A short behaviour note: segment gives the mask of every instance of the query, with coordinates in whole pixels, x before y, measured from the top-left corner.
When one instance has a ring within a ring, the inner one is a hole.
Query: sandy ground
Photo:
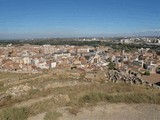
[[[57,111],[60,112],[63,114],[63,117],[59,118],[59,120],[160,120],[160,106],[147,104],[102,104],[91,108],[85,108],[81,109],[79,113],[76,116],[71,114],[67,111],[67,108],[62,108]]]
[[[31,117],[30,117],[26,120],[43,120],[46,114],[47,113],[42,113],[35,116]]]

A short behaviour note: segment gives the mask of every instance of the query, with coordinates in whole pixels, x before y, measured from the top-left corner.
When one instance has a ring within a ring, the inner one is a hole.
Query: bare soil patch
[[[160,120],[160,106],[155,105],[151,104],[125,104],[121,103],[117,104],[104,104],[105,103],[92,107],[87,108],[83,108],[76,114],[78,115],[71,114],[67,109],[69,108],[62,108],[57,111],[60,112],[64,115],[58,119],[61,120]]]

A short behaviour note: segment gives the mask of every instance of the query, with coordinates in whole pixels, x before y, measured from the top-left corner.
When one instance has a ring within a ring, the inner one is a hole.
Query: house
[[[20,63],[20,64],[24,63],[24,61],[22,57],[10,57],[9,60],[10,58],[13,62]]]
[[[67,57],[71,57],[71,53],[65,52],[59,52],[54,54],[54,58],[56,59],[64,57],[69,58]]]
[[[20,64],[18,63],[13,62],[13,61],[9,59],[7,60],[3,60],[2,62],[1,69],[12,71],[16,71],[21,69],[20,66]]]
[[[142,76],[142,78],[143,80],[149,82],[150,84],[154,84],[160,83],[160,74],[150,74],[150,76],[144,76],[146,75]],[[160,86],[159,84],[157,85]]]
[[[49,69],[49,65],[45,62],[40,62],[37,66],[38,68],[43,69]]]
[[[55,62],[51,62],[50,64],[50,68],[55,68],[57,65],[57,63]]]
[[[28,72],[32,72],[33,68],[32,65],[22,64],[20,64],[20,66],[22,70],[23,71]]]
[[[26,64],[30,64],[31,63],[31,59],[30,58],[26,56],[27,57],[23,57],[23,63]]]
[[[86,53],[90,52],[90,49],[87,45],[86,47],[81,47],[77,48],[77,53]]]
[[[147,68],[150,73],[156,73],[156,68],[157,70],[158,65],[152,61],[151,61],[149,66],[147,67],[149,68]]]

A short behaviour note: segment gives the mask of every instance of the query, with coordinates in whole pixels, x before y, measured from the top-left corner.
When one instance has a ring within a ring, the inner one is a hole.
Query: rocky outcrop
[[[10,88],[5,92],[13,97],[15,97],[27,94],[27,92],[32,88],[27,85],[21,85],[17,86]]]
[[[111,70],[106,72],[106,76],[108,80],[109,81],[113,82],[117,82],[122,81],[128,84],[143,84],[153,86],[149,84],[149,83],[144,81],[140,78],[136,76],[128,74],[123,73],[116,70]]]
[[[0,93],[0,103],[1,103],[10,98],[11,96],[9,94],[5,93]]]

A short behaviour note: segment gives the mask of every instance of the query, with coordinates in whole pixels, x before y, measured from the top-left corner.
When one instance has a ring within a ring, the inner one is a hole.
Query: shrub
[[[149,71],[145,71],[144,75],[145,75],[149,76],[150,74],[150,72]]]
[[[111,62],[108,64],[109,70],[113,70],[115,67],[116,66],[115,63]]]
[[[0,114],[0,119],[3,120],[27,120],[29,111],[27,108],[7,108],[9,109],[4,109]]]
[[[97,93],[95,92],[96,93],[94,93],[94,92],[90,93],[82,97],[83,98],[79,100],[83,103],[93,103],[103,101],[105,100],[106,94],[102,93]]]
[[[156,71],[156,73],[160,74],[160,68],[157,68]]]

